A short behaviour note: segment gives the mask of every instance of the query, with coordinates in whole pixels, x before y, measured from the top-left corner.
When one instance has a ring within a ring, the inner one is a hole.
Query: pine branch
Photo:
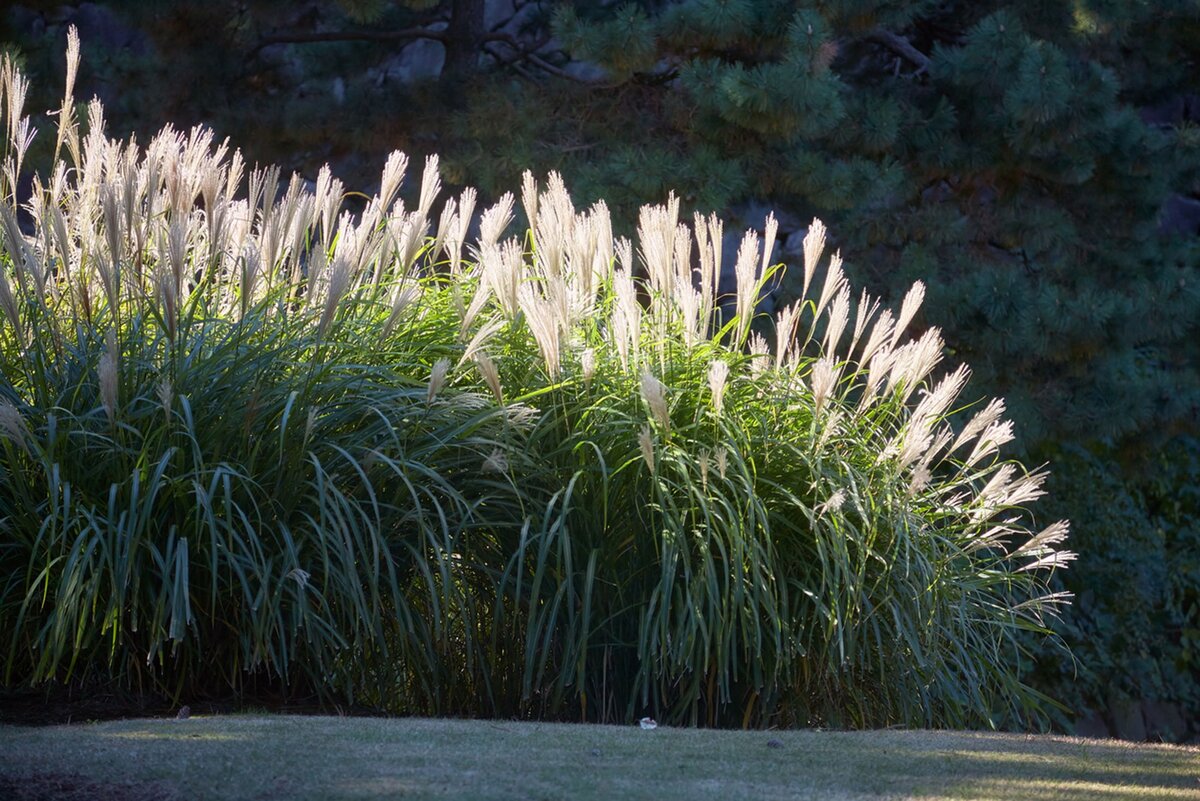
[[[500,66],[515,66],[518,62],[527,61],[545,72],[560,78],[590,85],[595,83],[574,75],[551,63],[535,52],[549,42],[550,37],[546,36],[529,45],[524,45],[515,37],[507,32],[496,31],[486,34],[483,38],[483,43],[498,42],[503,44],[514,50],[514,55],[502,57],[488,47],[487,52],[495,58]]]
[[[904,37],[882,28],[876,28],[866,34],[864,38],[883,46],[914,64],[918,67],[917,74],[927,72],[931,63],[930,58],[916,48]]]
[[[439,41],[445,44],[448,38],[445,31],[422,27],[387,31],[373,31],[367,30],[345,31],[292,32],[262,36],[250,53],[251,57],[268,46],[279,44],[296,44],[330,42],[364,41],[379,42],[405,42],[423,39]]]

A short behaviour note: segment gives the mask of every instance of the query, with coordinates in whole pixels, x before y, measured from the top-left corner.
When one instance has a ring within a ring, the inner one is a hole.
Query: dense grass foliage
[[[395,153],[361,215],[343,211],[343,187],[325,171],[311,192],[297,179],[281,186],[277,169],[250,170],[206,131],[163,132],[145,148],[106,139],[98,102],[81,139],[69,90],[58,120],[63,157],[18,209],[24,81],[7,67],[0,296],[0,448],[0,609],[5,685],[101,679],[180,695],[286,685],[405,712],[530,715],[624,721],[647,713],[669,721],[714,724],[995,724],[1035,711],[1040,699],[1018,682],[1021,630],[1041,631],[1060,598],[1048,589],[1049,573],[1068,559],[1063,522],[1035,533],[1027,510],[1046,476],[998,457],[1012,433],[999,400],[956,414],[965,367],[934,379],[943,348],[936,328],[905,338],[925,292],[918,283],[895,313],[849,291],[838,256],[824,259],[824,227],[812,224],[800,266],[805,298],[769,320],[754,313],[760,292],[781,267],[769,263],[775,222],[741,240],[734,294],[717,296],[723,226],[713,217],[681,225],[677,200],[641,210],[637,242],[615,238],[603,203],[580,213],[555,175],[543,189],[528,175],[520,197],[532,226],[520,237],[507,236],[516,200],[510,195],[482,213],[470,244],[476,195],[468,190],[433,214],[439,186],[436,158],[427,162],[414,208],[399,197],[407,160]]]

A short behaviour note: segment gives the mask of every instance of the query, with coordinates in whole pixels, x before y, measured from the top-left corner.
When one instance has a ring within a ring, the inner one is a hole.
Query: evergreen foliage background
[[[0,36],[19,52],[36,88],[55,88],[65,24],[91,14],[100,43],[81,25],[87,57],[81,88],[104,96],[113,133],[206,122],[244,148],[249,161],[280,162],[311,179],[327,160],[350,185],[363,187],[387,150],[442,154],[449,178],[494,195],[516,184],[523,169],[561,171],[582,204],[604,196],[618,220],[675,190],[688,210],[744,214],[746,224],[762,224],[756,209],[775,206],[794,229],[815,215],[827,220],[856,282],[893,300],[918,277],[930,287],[923,320],[943,328],[954,358],[973,365],[976,391],[1006,398],[1028,458],[1055,466],[1054,515],[1072,517],[1080,559],[1063,581],[1080,598],[1064,621],[1081,670],[1051,655],[1030,675],[1082,711],[1111,709],[1122,697],[1178,704],[1197,727],[1200,611],[1196,593],[1195,520],[1200,294],[1200,200],[1200,4],[1192,0],[1149,3],[842,0],[671,0],[485,3],[481,0],[346,0],[333,4],[284,0],[62,3],[27,0],[0,17]],[[398,80],[406,68],[433,63],[430,80]],[[417,50],[442,47],[446,63],[413,57]],[[50,97],[32,99],[33,109],[54,107]],[[786,280],[779,295],[798,294]]]

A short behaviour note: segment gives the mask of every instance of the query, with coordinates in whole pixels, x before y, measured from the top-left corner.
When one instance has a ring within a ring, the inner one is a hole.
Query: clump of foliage
[[[15,192],[28,137],[22,76],[6,67],[0,285],[0,449],[0,613],[6,685],[101,678],[178,695],[269,685],[313,690],[402,712],[531,715],[624,721],[648,713],[669,721],[717,724],[996,725],[1038,712],[1040,697],[1019,682],[1025,630],[1041,632],[1062,597],[1048,586],[1053,570],[1071,559],[1061,521],[1037,531],[1027,510],[1047,475],[998,458],[1013,432],[999,400],[960,415],[954,405],[969,376],[964,366],[935,379],[944,344],[936,327],[906,337],[926,291],[916,283],[895,314],[865,294],[855,302],[837,255],[824,260],[825,228],[815,220],[804,243],[801,299],[768,321],[755,316],[758,298],[779,267],[770,263],[775,221],[741,239],[733,295],[716,294],[724,230],[715,216],[681,224],[678,200],[641,210],[636,241],[614,237],[606,206],[577,210],[556,174],[542,190],[527,174],[521,197],[530,230],[506,237],[517,201],[509,194],[479,216],[479,236],[468,245],[477,196],[469,189],[432,214],[439,187],[436,159],[428,161],[414,208],[399,197],[407,160],[396,152],[361,215],[342,211],[342,186],[325,170],[311,192],[269,168],[249,171],[206,131],[163,132],[144,149],[105,138],[100,103],[89,106],[86,136],[78,135],[70,89],[79,57],[74,38],[55,148],[66,155],[19,209]]]
[[[1163,702],[1177,707],[1184,721],[1193,726],[1200,717],[1200,441],[1183,436],[1169,443],[1148,465],[1137,482],[1128,482],[1108,461],[1080,448],[1068,449],[1055,460],[1056,471],[1049,481],[1049,512],[1070,514],[1077,529],[1072,542],[1081,555],[1071,571],[1056,578],[1056,583],[1077,596],[1056,627],[1072,645],[1075,659],[1047,658],[1040,660],[1030,680],[1047,689],[1073,709],[1102,712],[1119,700]],[[1151,736],[1186,737],[1185,731],[1151,732]]]

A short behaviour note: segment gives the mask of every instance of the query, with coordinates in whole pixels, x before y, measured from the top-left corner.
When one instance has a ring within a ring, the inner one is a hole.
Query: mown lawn
[[[791,799],[1017,799],[1039,801],[1066,799],[1200,799],[1200,749],[1057,737],[922,731],[827,732],[750,732],[476,721],[269,716],[221,716],[41,727],[0,726],[0,797],[7,799],[49,798],[172,799],[343,799],[386,798],[477,799]]]

